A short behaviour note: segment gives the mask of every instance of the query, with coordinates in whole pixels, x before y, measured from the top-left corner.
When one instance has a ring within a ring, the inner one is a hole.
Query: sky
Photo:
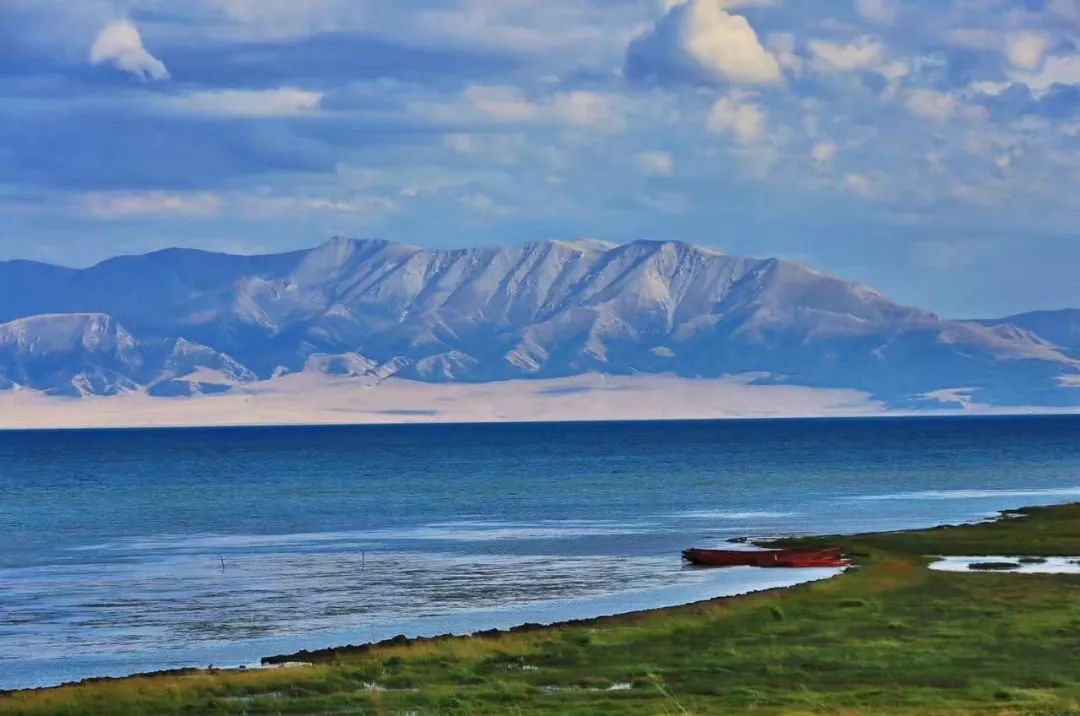
[[[745,256],[788,258],[881,289],[898,300],[958,318],[1080,305],[1080,0],[226,0],[0,0],[0,259],[24,258],[82,267],[114,255],[183,246],[242,253],[274,252],[317,245],[334,235],[381,238],[438,248],[496,245],[559,238],[682,240]]]

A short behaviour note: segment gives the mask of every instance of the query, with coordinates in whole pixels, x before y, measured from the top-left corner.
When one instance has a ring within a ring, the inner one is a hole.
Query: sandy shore
[[[28,390],[0,392],[0,429],[47,428],[223,426],[238,425],[356,424],[689,419],[881,415],[885,407],[860,391],[752,384],[753,375],[713,379],[687,379],[669,375],[615,376],[592,374],[549,380],[528,380],[475,384],[436,384],[392,378],[374,386],[364,379],[334,378],[319,374],[299,373],[237,387],[227,393],[189,397],[155,398],[140,392],[111,397],[59,398]]]

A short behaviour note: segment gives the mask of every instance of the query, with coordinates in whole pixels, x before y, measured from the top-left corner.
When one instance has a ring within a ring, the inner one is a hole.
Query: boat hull
[[[683,551],[682,555],[685,560],[697,565],[721,567],[732,566],[783,567],[805,568],[810,567],[842,567],[851,564],[843,555],[843,547],[828,547],[810,550],[762,550],[758,551],[740,550],[722,550],[691,548]]]

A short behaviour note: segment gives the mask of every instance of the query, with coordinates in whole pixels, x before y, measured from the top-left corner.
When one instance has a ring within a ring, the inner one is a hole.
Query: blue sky
[[[680,239],[742,255],[787,257],[880,288],[900,300],[961,317],[1080,304],[1080,0],[434,0],[408,3],[376,0],[0,0],[0,258],[29,258],[73,265],[175,245],[239,252],[269,252],[316,245],[332,235],[376,236],[433,247],[459,247],[575,237]]]

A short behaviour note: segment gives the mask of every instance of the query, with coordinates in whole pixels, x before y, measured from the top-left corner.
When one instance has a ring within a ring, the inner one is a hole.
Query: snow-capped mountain
[[[138,390],[145,386],[154,394],[172,395],[197,393],[256,379],[254,374],[232,359],[209,348],[181,338],[138,340],[110,315],[100,313],[37,314],[0,325],[0,388],[31,387],[57,394],[84,396],[93,394],[106,395]]]
[[[1080,403],[1080,391],[1073,388],[1080,363],[1055,340],[1047,340],[1018,321],[991,324],[952,321],[898,304],[874,290],[780,260],[739,258],[677,242],[640,241],[622,245],[593,241],[552,241],[500,248],[432,250],[383,241],[335,239],[309,251],[249,257],[174,249],[141,256],[118,257],[81,271],[29,262],[0,262],[0,331],[0,379],[11,385],[82,395],[149,388],[159,395],[196,392],[303,370],[377,381],[393,375],[435,382],[557,377],[595,371],[615,374],[670,373],[689,377],[755,373],[760,381],[860,389],[894,405],[921,406],[960,390],[967,398],[989,403],[1057,405]]]

